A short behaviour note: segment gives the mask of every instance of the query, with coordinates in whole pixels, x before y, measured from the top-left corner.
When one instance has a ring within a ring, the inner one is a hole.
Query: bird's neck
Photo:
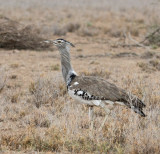
[[[62,73],[64,80],[67,85],[67,87],[70,83],[73,75],[77,76],[75,75],[77,75],[73,69],[70,61],[70,57],[69,48],[65,47],[67,48],[63,48],[59,49],[60,51],[61,59]]]

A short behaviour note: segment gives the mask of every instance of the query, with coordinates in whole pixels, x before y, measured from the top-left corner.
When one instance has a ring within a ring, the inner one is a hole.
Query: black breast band
[[[72,80],[77,76],[73,73],[72,73],[69,78],[69,82],[67,84],[67,91],[68,89],[68,88],[71,84]]]

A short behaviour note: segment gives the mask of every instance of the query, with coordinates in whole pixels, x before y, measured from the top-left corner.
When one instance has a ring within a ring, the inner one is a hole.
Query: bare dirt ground
[[[133,40],[140,41],[156,27],[160,25],[160,17],[158,13],[160,7],[160,3],[156,1],[150,0],[146,2],[145,0],[135,1],[128,0],[122,1],[104,1],[88,0],[84,1],[66,0],[59,1],[29,0],[28,1],[8,0],[4,1],[0,0],[0,16],[4,16],[21,23],[25,25],[31,25],[39,29],[39,34],[48,39],[52,39],[63,38],[73,43],[76,47],[71,49],[72,64],[75,70],[78,74],[89,75],[96,75],[104,78],[111,82],[144,99],[146,106],[145,112],[148,116],[145,118],[141,118],[130,110],[120,106],[116,106],[111,112],[105,125],[102,131],[98,133],[98,129],[104,117],[103,109],[95,108],[95,116],[94,129],[90,137],[88,113],[87,107],[77,103],[69,97],[62,79],[59,53],[55,47],[50,50],[45,51],[23,50],[14,49],[9,50],[1,48],[0,51],[0,147],[0,153],[33,153],[37,152],[42,153],[124,153],[131,153],[135,154],[140,153],[153,154],[160,152],[160,86],[160,48],[155,44],[143,47],[123,46],[123,44],[135,44]]]

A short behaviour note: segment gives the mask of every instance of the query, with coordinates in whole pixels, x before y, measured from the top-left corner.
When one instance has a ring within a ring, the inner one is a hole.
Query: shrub
[[[21,24],[18,22],[2,16],[0,18],[0,48],[11,49],[29,49],[40,50],[49,49],[51,44],[41,43],[46,40],[40,34],[38,29],[37,29],[32,25],[24,26],[26,25]]]

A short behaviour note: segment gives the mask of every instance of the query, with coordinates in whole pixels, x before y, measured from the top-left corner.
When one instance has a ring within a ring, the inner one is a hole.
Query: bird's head
[[[69,46],[75,47],[72,43],[63,39],[59,39],[61,38],[57,39],[53,41],[52,40],[44,41],[47,43],[52,43],[57,47],[60,49],[62,48],[71,47]]]

